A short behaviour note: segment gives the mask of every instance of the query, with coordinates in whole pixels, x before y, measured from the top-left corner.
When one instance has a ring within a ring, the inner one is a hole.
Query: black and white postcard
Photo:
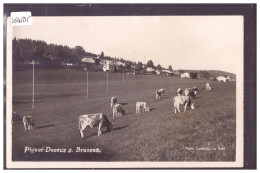
[[[33,5],[29,8],[11,12],[6,18],[6,47],[5,124],[5,161],[7,169],[18,168],[243,168],[245,155],[244,150],[244,136],[245,90],[244,79],[248,72],[244,68],[246,57],[253,59],[252,53],[245,46],[245,35],[252,34],[252,28],[246,28],[245,24],[250,17],[232,11],[233,7],[244,8],[253,10],[252,6],[223,6],[161,5],[126,5],[78,4],[60,5]],[[8,10],[16,9],[14,4],[5,6]]]

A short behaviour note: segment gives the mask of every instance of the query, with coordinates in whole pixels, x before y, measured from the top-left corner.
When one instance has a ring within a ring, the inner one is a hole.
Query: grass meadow
[[[35,70],[35,108],[32,109],[32,74],[32,70],[13,72],[13,111],[18,112],[20,116],[29,115],[33,116],[36,126],[32,131],[24,132],[23,123],[14,123],[12,127],[12,161],[140,161],[235,161],[236,151],[236,82],[221,83],[213,81],[186,79],[166,76],[146,75],[125,75],[123,81],[123,74],[108,73],[108,93],[107,89],[107,77],[105,72],[89,72],[88,85],[89,91],[87,100],[87,73],[80,70]],[[84,130],[85,138],[81,140],[78,128],[78,117],[83,114],[104,112],[112,122],[112,110],[110,106],[110,98],[115,95],[126,111],[126,115],[116,120],[113,132],[106,132],[104,127],[102,136],[97,136],[97,128],[88,128]],[[196,109],[174,114],[172,98],[173,99],[178,88],[188,88],[196,85],[199,89],[197,98],[193,100]],[[72,149],[72,153],[46,152],[24,153],[26,146],[33,148],[44,148],[49,147],[55,149],[63,148],[67,150]],[[152,111],[139,114],[135,114],[135,105],[136,101],[146,101]],[[159,100],[155,98],[154,92],[161,88],[166,88],[166,95]],[[77,147],[84,149],[98,149],[102,152],[76,152]],[[210,91],[205,90],[205,82],[209,82],[214,89]]]

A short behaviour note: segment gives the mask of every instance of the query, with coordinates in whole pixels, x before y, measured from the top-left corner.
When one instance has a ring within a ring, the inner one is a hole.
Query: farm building
[[[80,64],[81,68],[83,68],[85,70],[91,70],[96,69],[95,61],[94,57],[90,56],[86,56],[82,58]]]
[[[173,73],[173,75],[179,76],[181,74],[177,71],[172,71]]]
[[[182,74],[181,73],[181,78],[190,78],[190,73],[186,72]]]
[[[227,78],[223,76],[220,76],[216,78],[218,81],[223,82],[227,82],[231,79],[228,77]]]
[[[99,62],[101,63],[100,64],[104,65],[103,66],[103,68],[102,68],[104,72],[109,71],[114,71],[114,69],[115,63],[113,61],[109,60],[103,60]]]
[[[173,72],[169,70],[162,70],[162,74],[166,76],[173,76]]]
[[[125,66],[125,63],[123,63],[120,61],[116,61],[115,65],[118,66],[123,65],[121,66]]]
[[[149,67],[146,69],[147,73],[148,74],[156,74],[155,69],[151,67]]]
[[[155,72],[155,70],[151,67],[149,67],[145,70],[148,72]]]
[[[157,75],[161,75],[161,71],[159,70],[157,70],[155,71]]]
[[[70,62],[66,62],[62,61],[61,64],[63,66],[77,66],[77,64],[74,64]]]
[[[90,63],[94,64],[95,62],[94,58],[92,57],[84,57],[81,59],[81,63]]]

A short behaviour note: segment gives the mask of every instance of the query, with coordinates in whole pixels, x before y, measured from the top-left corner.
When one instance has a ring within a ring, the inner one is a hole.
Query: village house
[[[190,78],[190,73],[186,72],[182,74],[181,73],[181,78]]]
[[[218,81],[223,82],[228,82],[230,80],[229,75],[227,78],[223,76],[220,76],[216,78]]]
[[[101,64],[103,67],[102,68],[104,72],[111,71],[109,72],[113,72],[115,67],[115,63],[111,60],[102,60],[98,63]]]
[[[173,76],[173,72],[169,70],[162,70],[162,74],[165,76]]]
[[[154,68],[150,67],[149,67],[146,69],[148,75],[149,74],[155,74],[156,73]]]

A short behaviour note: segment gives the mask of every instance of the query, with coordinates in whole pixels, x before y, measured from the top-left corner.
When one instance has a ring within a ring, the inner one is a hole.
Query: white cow
[[[149,112],[150,111],[149,107],[148,107],[146,102],[136,102],[136,113],[141,113],[141,109],[143,112]]]
[[[117,98],[116,97],[112,97],[111,100],[111,108],[113,108],[114,104],[118,103],[117,102]]]
[[[189,107],[190,105],[191,109],[192,109],[196,108],[194,107],[194,103],[192,103],[190,98],[187,96],[181,95],[183,96],[176,96],[173,98],[174,106],[174,111],[176,115],[177,111],[180,113],[180,105],[184,105],[184,113],[186,110],[188,105]]]
[[[113,125],[109,120],[105,114],[101,113],[96,113],[98,114],[88,114],[79,116],[78,120],[79,122],[79,129],[81,136],[81,138],[84,138],[83,130],[88,126],[92,128],[98,125],[99,125],[98,130],[98,136],[100,136],[102,134],[101,129],[101,127],[105,126],[109,132],[113,130]]]
[[[211,90],[212,88],[209,83],[206,83],[206,90]]]
[[[160,99],[162,94],[163,96],[165,93],[165,89],[160,89],[155,92],[156,98]]]
[[[23,118],[23,122],[25,131],[30,130],[32,130],[34,126],[34,124],[31,116],[24,116]]]
[[[114,119],[118,117],[122,117],[120,116],[125,115],[125,111],[122,106],[123,105],[117,104],[116,103],[113,107],[113,119]]]

